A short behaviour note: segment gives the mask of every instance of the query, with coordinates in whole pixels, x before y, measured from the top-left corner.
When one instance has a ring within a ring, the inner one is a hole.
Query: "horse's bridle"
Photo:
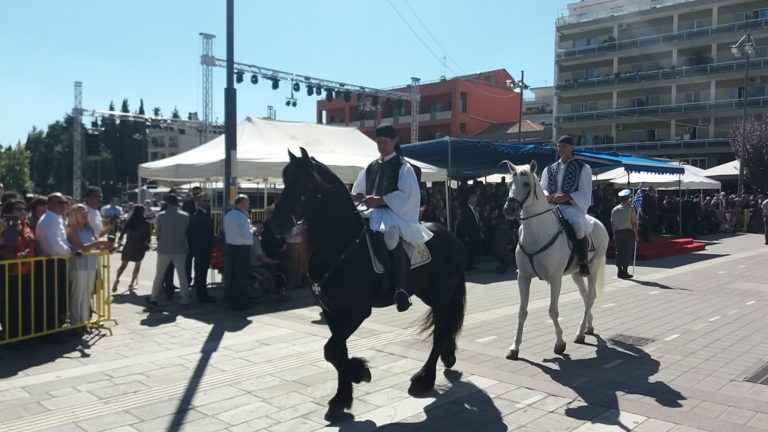
[[[510,199],[518,202],[519,204],[520,211],[521,213],[525,203],[529,198],[531,194],[531,190],[534,189],[534,197],[538,200],[538,195],[534,185],[533,187],[529,186],[528,190],[524,197],[522,201],[519,201],[515,198]],[[538,213],[531,216],[522,217],[517,218],[522,221],[534,218],[552,211],[552,207],[548,209]]]

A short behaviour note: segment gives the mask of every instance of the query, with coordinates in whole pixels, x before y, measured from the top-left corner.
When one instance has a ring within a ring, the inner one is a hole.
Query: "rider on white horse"
[[[592,195],[592,172],[590,166],[581,161],[574,159],[574,138],[566,134],[558,140],[558,150],[559,160],[545,168],[542,174],[541,183],[547,197],[548,202],[558,205],[562,214],[571,224],[574,230],[577,241],[574,245],[580,264],[579,271],[582,276],[588,276],[590,272],[588,262],[588,240],[586,236],[591,230],[591,224],[587,224],[586,213],[591,203]]]
[[[380,156],[365,169],[361,171],[352,188],[351,193],[354,202],[366,205],[369,209],[362,215],[368,218],[371,230],[383,233],[384,242],[389,253],[394,285],[394,297],[397,309],[401,312],[407,310],[411,304],[405,287],[406,275],[410,267],[409,259],[400,239],[416,244],[424,243],[434,235],[418,222],[421,195],[417,178],[413,167],[396,150],[396,134],[393,126],[384,123],[375,130],[375,138]]]

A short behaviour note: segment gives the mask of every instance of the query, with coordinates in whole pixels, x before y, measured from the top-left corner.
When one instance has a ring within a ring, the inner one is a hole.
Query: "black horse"
[[[370,315],[373,306],[381,306],[376,295],[383,277],[374,271],[364,237],[367,225],[354,204],[348,189],[332,171],[312,157],[302,148],[300,158],[290,153],[290,161],[283,171],[284,190],[275,208],[271,221],[275,235],[285,235],[298,223],[306,225],[310,251],[308,271],[316,298],[322,307],[331,335],[324,348],[325,359],[333,365],[338,373],[338,386],[336,394],[329,400],[325,419],[331,421],[339,420],[346,416],[345,409],[351,408],[353,400],[352,383],[370,382],[371,376],[366,360],[356,357],[349,358],[346,341]],[[448,369],[455,364],[456,339],[464,321],[466,291],[464,275],[466,253],[460,241],[449,230],[433,230],[434,235],[427,244],[432,257],[431,262],[411,270],[407,276],[407,290],[432,308],[423,321],[422,332],[432,331],[433,346],[425,365],[411,377],[410,395],[419,395],[434,388],[438,356]]]

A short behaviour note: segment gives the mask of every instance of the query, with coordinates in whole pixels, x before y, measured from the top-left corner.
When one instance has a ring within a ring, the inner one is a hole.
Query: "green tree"
[[[14,190],[21,193],[25,193],[30,191],[32,187],[32,183],[30,177],[30,156],[26,148],[19,142],[14,146],[10,146],[0,150],[0,182],[2,182],[7,190]]]
[[[144,98],[140,99],[140,106],[138,112],[139,115],[145,115],[145,111],[144,106],[143,99]]]
[[[174,106],[174,108],[172,112],[171,118],[174,119],[181,119],[181,117],[178,110],[176,106]]]
[[[33,128],[27,138],[25,147],[29,155],[29,166],[31,179],[36,193],[46,194],[55,191],[67,193],[71,193],[72,185],[72,152],[73,118],[67,114],[63,121],[59,120],[49,125],[45,132]]]
[[[744,134],[742,136],[742,125],[740,122],[733,125],[730,134],[730,144],[737,158],[742,161],[745,181],[755,187],[759,188],[764,191],[768,189],[768,113],[763,113],[761,116],[753,120],[747,120],[744,130]]]
[[[152,110],[154,118],[155,117],[160,117],[162,116],[162,112],[160,107],[154,107]]]

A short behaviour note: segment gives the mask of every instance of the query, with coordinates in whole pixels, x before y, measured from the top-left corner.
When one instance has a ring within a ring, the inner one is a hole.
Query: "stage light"
[[[236,83],[240,84],[241,83],[243,82],[244,77],[244,73],[241,71],[237,71],[236,74]]]
[[[363,97],[362,93],[357,93],[357,101],[358,103],[362,102],[363,98]]]
[[[343,94],[343,99],[345,103],[349,103],[351,99],[351,93],[348,91],[344,91]]]
[[[320,84],[317,84],[315,88],[315,94],[319,96],[322,94],[322,88]]]
[[[252,74],[251,78],[250,79],[251,83],[255,85],[256,84],[258,84],[258,76],[256,74]]]
[[[314,94],[314,88],[312,85],[308,85],[307,84],[306,89],[307,96],[313,96]]]
[[[279,87],[279,83],[280,83],[279,79],[275,78],[271,78],[272,82],[272,88],[273,90],[277,90]]]
[[[298,82],[294,82],[293,85],[293,91],[298,92],[300,91],[300,84]]]
[[[295,100],[293,100],[291,104],[293,106],[291,107],[296,107],[297,105],[297,101]]]
[[[286,100],[285,104],[286,106],[290,106],[291,105],[291,101],[290,100]]]
[[[330,88],[326,88],[326,96],[325,98],[326,102],[330,102],[332,101],[334,97],[333,90]]]

